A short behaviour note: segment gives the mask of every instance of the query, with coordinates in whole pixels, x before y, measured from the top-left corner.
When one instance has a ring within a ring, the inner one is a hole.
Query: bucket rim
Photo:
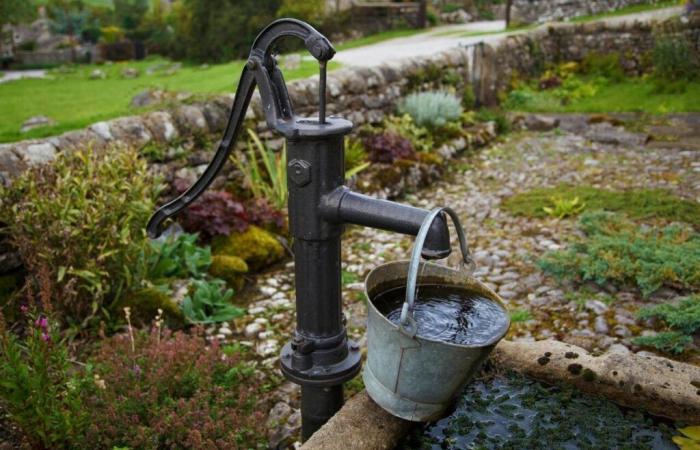
[[[507,325],[502,333],[479,345],[469,344],[460,344],[447,342],[423,337],[416,334],[413,338],[426,342],[445,345],[463,349],[480,349],[495,345],[505,337],[510,329],[511,322],[507,307],[503,299],[494,291],[487,286],[481,281],[469,274],[465,274],[450,267],[440,265],[430,262],[422,261],[420,265],[429,265],[447,271],[451,271],[459,274],[477,285],[488,294],[488,300],[496,302],[505,312],[507,321]],[[367,282],[374,273],[381,269],[385,269],[390,266],[399,266],[404,265],[408,268],[410,260],[399,260],[382,264],[371,270],[365,278],[364,287],[364,293],[367,299],[368,307],[372,309],[383,321],[393,329],[398,332],[400,331],[399,326],[393,323],[383,314],[378,310],[369,294],[367,286]],[[443,285],[458,287],[455,283],[446,283]],[[419,282],[417,286],[422,285]],[[405,275],[407,280],[408,274]]]

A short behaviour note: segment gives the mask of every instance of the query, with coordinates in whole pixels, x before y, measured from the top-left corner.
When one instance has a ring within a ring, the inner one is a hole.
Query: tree
[[[128,32],[136,30],[138,28],[149,9],[148,0],[113,0],[115,19],[118,26],[119,26]]]
[[[25,0],[0,0],[0,33],[6,24],[17,24],[30,21],[36,16],[36,9],[32,2]]]

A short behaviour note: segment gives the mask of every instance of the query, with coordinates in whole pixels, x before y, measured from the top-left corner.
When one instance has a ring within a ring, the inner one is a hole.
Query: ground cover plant
[[[688,223],[700,229],[700,205],[696,202],[680,198],[667,190],[657,189],[643,189],[623,191],[615,191],[587,186],[560,185],[555,187],[538,188],[509,197],[501,204],[504,209],[513,214],[536,218],[543,218],[550,215],[545,208],[551,208],[556,207],[556,200],[570,201],[579,198],[578,206],[584,206],[575,210],[576,215],[584,210],[588,211],[603,210],[623,213],[633,219],[650,219],[655,218],[671,221],[680,221]]]
[[[700,289],[700,235],[687,225],[675,224],[662,227],[640,225],[614,213],[598,211],[584,213],[579,220],[579,226],[585,235],[582,239],[572,242],[567,249],[548,253],[538,262],[541,269],[558,279],[579,282],[591,281],[600,285],[611,283],[621,286],[637,287],[645,298],[664,285],[681,289]]]
[[[680,354],[694,344],[694,339],[700,330],[700,295],[694,295],[682,299],[676,303],[669,303],[643,308],[638,312],[638,318],[643,320],[650,319],[656,319],[661,322],[664,329],[655,335],[647,336],[642,336],[635,338],[634,343],[638,345],[652,347],[663,352]]]

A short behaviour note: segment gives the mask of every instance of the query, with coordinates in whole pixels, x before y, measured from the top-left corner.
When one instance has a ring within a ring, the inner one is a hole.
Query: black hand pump
[[[281,351],[281,370],[287,378],[301,385],[302,439],[306,440],[343,406],[343,383],[356,376],[361,366],[359,346],[347,338],[341,299],[341,236],[344,223],[358,224],[413,235],[417,234],[429,211],[357,194],[344,187],[344,136],[352,130],[352,123],[342,118],[325,117],[326,64],[336,52],[327,39],[310,25],[294,19],[281,19],[270,24],[256,38],[241,76],[224,136],[213,159],[201,177],[182,195],[158,209],[147,225],[149,236],[158,237],[163,222],[186,207],[207,189],[220,170],[233,148],[254,89],[258,85],[268,126],[286,138],[288,155],[289,223],[294,240],[297,328],[291,341]],[[272,54],[272,46],[285,35],[303,39],[306,49],[320,62],[319,118],[299,118],[294,114],[283,77]],[[450,254],[449,233],[445,217],[440,217],[433,222],[423,254],[424,258],[439,259]]]

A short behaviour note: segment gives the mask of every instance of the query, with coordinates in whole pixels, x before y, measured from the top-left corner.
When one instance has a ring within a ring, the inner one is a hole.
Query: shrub
[[[675,81],[690,80],[696,77],[698,68],[687,41],[683,39],[669,38],[661,38],[656,41],[652,56],[654,68],[654,76],[661,81]]]
[[[81,322],[104,310],[129,287],[139,283],[145,272],[141,256],[147,244],[145,225],[154,208],[154,200],[157,195],[156,182],[149,174],[146,163],[132,149],[112,148],[99,152],[88,149],[62,154],[51,164],[35,167],[18,177],[9,188],[0,188],[0,221],[6,223],[10,241],[18,250],[29,273],[25,287],[26,293],[41,292],[43,302],[52,302],[55,313],[74,323]]]
[[[198,233],[206,241],[218,235],[227,235],[234,231],[244,231],[248,225],[248,218],[243,204],[235,199],[232,194],[224,191],[211,191],[207,190],[198,199],[178,216],[178,220],[186,231],[193,233]],[[182,179],[176,179],[173,184],[181,194],[189,187],[189,183]]]
[[[401,116],[388,116],[383,122],[383,127],[386,132],[392,133],[401,136],[410,140],[413,147],[416,151],[423,152],[432,152],[435,148],[435,142],[431,133],[427,128],[417,125],[409,114],[405,114]]]
[[[507,117],[501,112],[494,110],[484,108],[479,110],[476,115],[475,119],[480,122],[495,122],[497,131],[500,134],[506,134],[510,132],[511,125]]]
[[[683,299],[677,304],[663,304],[641,309],[638,314],[639,319],[657,318],[662,322],[666,330],[654,336],[645,336],[637,338],[634,342],[638,345],[654,347],[664,352],[681,353],[693,342],[692,336],[700,330],[700,295],[695,295]]]
[[[248,201],[245,207],[247,212],[249,223],[284,234],[287,230],[287,217],[284,211],[279,210],[272,206],[265,198],[255,198]]]
[[[344,145],[344,157],[345,177],[346,179],[350,178],[368,167],[369,164],[367,160],[367,153],[361,140],[349,138],[346,135]]]
[[[590,52],[585,56],[581,66],[581,70],[584,74],[603,77],[611,81],[620,81],[624,80],[625,76],[620,60],[620,55],[614,52],[608,53]]]
[[[149,280],[158,280],[166,278],[184,278],[188,277],[201,278],[207,271],[212,261],[210,247],[200,247],[196,245],[198,235],[190,234],[181,234],[175,237],[171,236],[150,242],[150,249],[147,262]]]
[[[700,206],[695,202],[680,198],[668,191],[660,189],[646,189],[623,191],[613,191],[587,186],[560,185],[552,188],[539,188],[512,196],[504,201],[502,205],[506,210],[513,214],[539,218],[546,217],[548,213],[543,209],[552,205],[552,198],[556,197],[571,201],[578,197],[588,210],[604,210],[624,213],[630,217],[636,219],[660,218],[670,221],[683,221],[700,228]]]
[[[402,159],[407,160],[416,160],[416,154],[410,140],[394,133],[388,132],[372,135],[365,140],[365,146],[368,151],[370,161],[377,163],[392,163],[396,160]]]
[[[632,285],[638,287],[645,297],[664,285],[683,288],[696,289],[700,286],[700,235],[693,232],[691,228],[679,225],[671,225],[663,228],[653,227],[642,228],[633,222],[611,213],[601,212],[583,213],[579,222],[581,228],[586,235],[585,239],[575,243],[566,250],[547,253],[539,262],[541,269],[560,279],[570,279],[576,281],[592,281],[601,285],[610,282],[620,285]]]
[[[85,404],[92,417],[85,439],[94,448],[256,448],[261,434],[262,415],[256,408],[259,386],[252,367],[246,364],[239,348],[221,348],[216,341],[208,345],[200,333],[162,332],[155,326],[151,332],[136,332],[132,343],[128,335],[118,335],[104,341],[99,351],[91,361],[95,375],[99,377],[101,387],[85,397]]]
[[[450,122],[457,121],[462,113],[462,107],[458,98],[446,92],[425,92],[411,94],[404,99],[399,107],[399,111],[403,114],[409,114],[415,123],[419,126],[425,126],[431,128],[438,128],[443,126]]]
[[[57,323],[48,317],[27,314],[26,309],[22,325],[26,328],[22,340],[6,328],[4,320],[0,315],[0,400],[9,418],[21,431],[32,448],[63,449],[74,448],[87,427],[90,416],[83,408],[80,398],[81,392],[90,388],[90,381],[71,367],[67,348],[60,340]]]

